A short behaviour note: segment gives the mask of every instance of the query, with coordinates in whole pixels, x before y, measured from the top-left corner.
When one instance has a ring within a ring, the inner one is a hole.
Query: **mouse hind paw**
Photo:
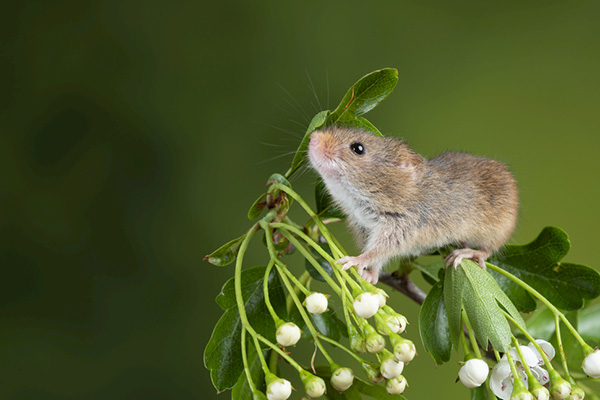
[[[457,249],[453,251],[444,259],[446,266],[452,265],[456,269],[463,259],[470,259],[478,262],[478,264],[482,269],[486,268],[485,264],[485,260],[490,256],[491,252],[484,250],[475,250],[469,248]]]

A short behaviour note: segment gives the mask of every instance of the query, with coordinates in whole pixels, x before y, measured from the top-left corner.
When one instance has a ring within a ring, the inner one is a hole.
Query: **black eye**
[[[365,147],[362,143],[358,142],[354,142],[350,145],[350,149],[357,155],[360,156],[364,155],[365,151]]]

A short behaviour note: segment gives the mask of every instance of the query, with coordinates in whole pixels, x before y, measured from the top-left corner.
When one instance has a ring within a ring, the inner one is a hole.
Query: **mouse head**
[[[312,133],[309,146],[308,154],[312,165],[326,181],[335,181],[347,183],[357,186],[366,185],[372,186],[377,184],[383,179],[409,179],[423,159],[411,150],[403,141],[393,138],[385,138],[359,129],[336,127],[329,127]]]

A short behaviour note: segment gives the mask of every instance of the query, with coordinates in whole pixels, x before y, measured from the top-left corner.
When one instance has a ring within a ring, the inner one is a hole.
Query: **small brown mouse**
[[[347,219],[363,251],[358,257],[344,257],[337,262],[346,269],[356,265],[362,278],[371,283],[377,283],[381,266],[394,257],[418,256],[434,249],[450,245],[461,246],[446,257],[446,264],[457,267],[464,258],[476,260],[485,269],[485,260],[506,242],[516,226],[518,199],[516,182],[506,166],[500,162],[464,153],[447,152],[429,160],[412,151],[404,141],[395,138],[376,136],[360,129],[337,127],[329,127],[312,133],[308,153],[311,164],[317,170],[334,200],[347,215]]]

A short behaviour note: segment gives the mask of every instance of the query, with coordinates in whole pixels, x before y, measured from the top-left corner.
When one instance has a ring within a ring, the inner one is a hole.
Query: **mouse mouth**
[[[331,150],[325,149],[321,146],[319,146],[320,141],[313,141],[312,138],[309,146],[308,157],[313,168],[321,175],[333,178],[340,176],[340,166],[333,155]]]

